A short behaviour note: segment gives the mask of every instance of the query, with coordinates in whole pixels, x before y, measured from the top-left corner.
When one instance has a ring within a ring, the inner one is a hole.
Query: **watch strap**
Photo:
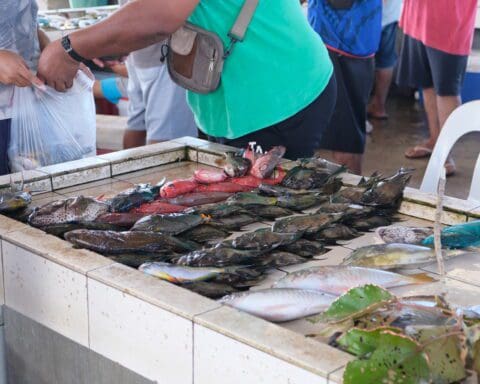
[[[84,63],[84,62],[89,61],[83,57],[76,52],[72,47],[70,39],[68,35],[66,35],[62,38],[61,42],[62,46],[69,56],[76,61]]]

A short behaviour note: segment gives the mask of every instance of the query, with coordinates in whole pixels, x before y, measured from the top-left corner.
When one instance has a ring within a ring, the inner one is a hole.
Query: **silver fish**
[[[404,226],[389,226],[387,227],[380,227],[376,229],[375,233],[377,237],[385,243],[393,243],[416,244],[420,244],[424,239],[433,234],[433,229],[431,228],[414,227]]]
[[[186,283],[210,280],[221,274],[234,270],[236,268],[204,268],[180,266],[162,262],[148,262],[141,265],[138,269],[141,271],[152,276],[174,283]]]
[[[371,245],[359,248],[353,251],[342,263],[342,265],[348,265],[368,267],[382,269],[409,268],[415,268],[429,263],[436,260],[435,253],[431,248],[409,244],[404,244],[392,243],[388,244]],[[457,250],[447,251],[443,250],[443,254],[445,259],[464,254],[466,252]]]
[[[328,307],[337,297],[319,292],[313,291],[283,288],[279,289],[268,289],[236,293],[223,297],[219,302],[237,309],[272,322],[280,322],[289,321],[320,313],[328,308]]]
[[[340,295],[355,287],[373,283],[386,289],[413,284],[418,284],[424,281],[420,278],[410,277],[395,273],[369,268],[350,266],[321,266],[301,270],[291,273],[284,277],[274,284],[273,288],[291,288],[320,291],[334,295]]]

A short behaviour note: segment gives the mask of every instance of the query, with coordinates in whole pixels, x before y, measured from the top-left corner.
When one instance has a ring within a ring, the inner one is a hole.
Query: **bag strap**
[[[257,7],[260,0],[245,0],[241,10],[235,22],[228,35],[230,39],[230,44],[225,53],[224,58],[227,58],[231,53],[233,49],[235,44],[244,40],[245,35],[252,20]]]

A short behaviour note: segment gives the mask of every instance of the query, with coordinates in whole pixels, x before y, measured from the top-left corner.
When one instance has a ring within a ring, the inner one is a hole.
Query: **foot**
[[[410,159],[414,159],[429,158],[433,151],[433,148],[435,144],[430,142],[431,141],[426,141],[424,142],[409,148],[405,151],[405,157]]]
[[[379,106],[375,104],[370,104],[367,109],[367,117],[370,119],[383,120],[387,120],[389,117],[384,106]]]

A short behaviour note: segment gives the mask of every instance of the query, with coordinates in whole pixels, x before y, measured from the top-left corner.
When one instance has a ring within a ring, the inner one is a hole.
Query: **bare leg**
[[[461,100],[460,96],[437,96],[438,120],[439,118],[440,126],[442,129],[446,121],[452,112],[461,105]],[[454,174],[456,170],[455,163],[452,157],[449,155],[445,164],[447,176]]]
[[[433,149],[437,139],[440,132],[441,125],[439,119],[439,114],[437,102],[437,96],[435,91],[433,88],[423,89],[424,106],[427,118],[428,126],[430,134],[429,138],[424,144],[427,148]]]
[[[342,152],[332,151],[331,154],[334,161],[339,164],[344,165],[354,174],[361,175],[362,171],[362,167],[363,155],[361,154]]]
[[[375,75],[375,82],[374,93],[368,108],[368,112],[372,117],[376,117],[380,118],[388,116],[386,110],[386,102],[391,84],[393,76],[393,68],[377,69]]]
[[[144,131],[140,131],[126,130],[124,136],[123,141],[123,145],[125,149],[133,148],[146,145],[145,144],[146,136],[146,132]]]

